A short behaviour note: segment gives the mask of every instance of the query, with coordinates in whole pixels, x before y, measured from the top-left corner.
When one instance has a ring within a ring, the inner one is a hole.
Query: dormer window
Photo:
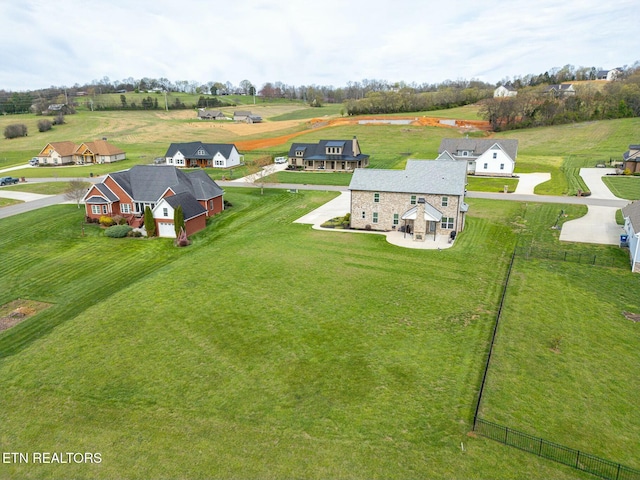
[[[206,151],[202,148],[201,148],[195,153],[198,155],[203,156],[201,155],[206,155]]]
[[[340,147],[326,147],[326,154],[333,154],[338,155],[342,154],[342,148]]]
[[[304,152],[301,150],[297,150],[295,153],[296,156],[298,157],[302,157]]]

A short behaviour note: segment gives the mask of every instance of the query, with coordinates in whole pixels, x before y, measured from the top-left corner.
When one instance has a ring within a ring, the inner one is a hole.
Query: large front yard
[[[71,206],[57,206],[1,221],[0,305],[22,297],[55,305],[0,335],[0,450],[7,452],[100,452],[102,463],[58,465],[0,463],[0,478],[588,478],[576,471],[468,434],[502,285],[516,232],[530,228],[519,203],[470,201],[472,216],[454,248],[443,251],[407,250],[387,244],[382,236],[323,233],[291,222],[336,194],[325,192],[290,194],[285,191],[230,189],[226,197],[235,205],[195,236],[193,246],[178,251],[167,239],[107,239],[91,228],[81,237],[82,212]],[[553,223],[557,210],[547,206],[543,221]],[[632,273],[619,273],[631,283]]]

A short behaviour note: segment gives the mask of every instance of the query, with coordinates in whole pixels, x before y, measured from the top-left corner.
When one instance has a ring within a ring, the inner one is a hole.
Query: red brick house
[[[87,219],[98,219],[102,216],[111,216],[119,215],[125,217],[130,225],[140,227],[143,223],[144,211],[147,206],[151,208],[156,224],[156,233],[162,237],[175,237],[173,222],[173,212],[178,205],[182,206],[187,234],[190,235],[205,228],[207,218],[223,211],[223,190],[202,170],[186,173],[172,166],[137,165],[128,170],[108,174],[103,182],[94,184],[83,197]]]

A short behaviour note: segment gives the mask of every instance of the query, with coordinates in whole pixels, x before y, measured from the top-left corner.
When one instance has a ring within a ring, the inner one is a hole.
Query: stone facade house
[[[359,229],[385,231],[397,230],[413,236],[414,241],[434,240],[441,235],[450,236],[463,230],[468,206],[465,202],[467,177],[465,164],[457,161],[448,161],[408,160],[405,170],[356,169],[349,186],[351,194],[350,221],[351,228]]]

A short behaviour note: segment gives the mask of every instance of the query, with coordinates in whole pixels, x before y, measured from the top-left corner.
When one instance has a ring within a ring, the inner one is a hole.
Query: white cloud
[[[195,0],[170,1],[80,0],[26,0],[0,4],[5,27],[0,32],[0,89],[24,90],[81,83],[108,76],[112,81],[129,77],[167,78],[171,80],[231,81],[234,85],[247,78],[259,87],[269,80],[298,85],[312,84],[340,86],[363,78],[435,84],[446,79],[473,78],[494,82],[508,76],[538,73],[567,64],[610,68],[636,62],[640,48],[640,39],[629,26],[637,15],[636,0],[613,0],[606,2],[591,0],[540,1],[398,0],[378,4],[365,0],[325,0],[313,3],[287,0],[236,0],[230,3]]]

